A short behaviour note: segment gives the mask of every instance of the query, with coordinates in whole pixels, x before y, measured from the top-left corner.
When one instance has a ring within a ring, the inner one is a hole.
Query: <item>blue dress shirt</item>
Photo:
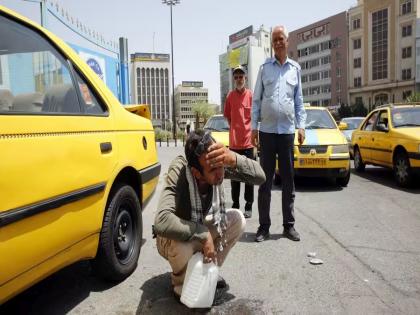
[[[270,58],[260,67],[254,91],[252,110],[251,125],[253,130],[258,130],[258,122],[260,122],[259,130],[266,133],[289,134],[294,134],[296,128],[305,128],[306,114],[303,103],[302,89],[301,84],[301,70],[300,65],[288,57],[282,66],[275,58]]]

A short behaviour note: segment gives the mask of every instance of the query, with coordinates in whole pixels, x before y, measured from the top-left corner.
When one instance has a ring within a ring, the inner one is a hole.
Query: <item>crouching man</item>
[[[157,247],[159,254],[168,261],[172,269],[172,283],[175,296],[180,297],[188,262],[192,255],[199,251],[203,253],[205,264],[213,261],[220,267],[223,263],[228,253],[241,236],[245,227],[245,219],[241,211],[234,209],[226,209],[226,230],[223,237],[223,250],[218,250],[220,236],[215,225],[206,219],[212,204],[213,186],[222,184],[224,177],[255,185],[261,185],[265,180],[265,174],[257,162],[242,155],[237,154],[218,143],[212,138],[210,133],[205,133],[201,130],[197,130],[190,133],[185,146],[185,157],[179,156],[174,159],[168,169],[160,199],[154,225],[154,232],[157,236]],[[226,286],[225,281],[220,277],[218,283],[219,288]]]

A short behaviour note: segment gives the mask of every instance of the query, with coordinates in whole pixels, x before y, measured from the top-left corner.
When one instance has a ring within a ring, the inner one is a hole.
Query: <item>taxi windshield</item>
[[[394,127],[394,128],[407,127],[420,127],[420,106],[415,106],[417,107],[396,108],[392,109],[392,123]]]
[[[209,119],[204,128],[205,129],[215,131],[229,131],[229,126],[227,120],[222,116],[218,116],[220,117],[213,117]]]
[[[331,116],[327,111],[323,110],[316,110],[306,109],[306,113],[307,115],[305,128],[308,129],[335,129],[337,128],[335,123]]]

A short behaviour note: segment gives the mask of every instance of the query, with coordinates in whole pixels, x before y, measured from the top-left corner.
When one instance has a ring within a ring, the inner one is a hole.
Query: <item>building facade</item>
[[[175,104],[178,127],[183,130],[184,130],[187,123],[194,124],[196,117],[193,111],[193,105],[197,103],[208,103],[208,89],[203,87],[203,81],[182,81],[182,84],[177,86],[175,89]]]
[[[219,56],[220,76],[221,106],[222,113],[224,109],[224,105],[227,95],[234,85],[232,73],[232,69],[240,65],[244,67],[247,72],[247,87],[253,91],[260,66],[264,63],[267,58],[271,57],[271,38],[270,31],[261,26],[260,29],[254,32],[253,25],[246,28],[229,36],[229,44],[226,53]]]
[[[416,43],[417,22],[418,16],[417,9],[419,0],[358,0],[357,6],[349,10],[349,96],[351,104],[362,104],[369,109],[381,104],[391,102],[401,102],[416,91],[416,74],[420,69],[416,63],[416,56],[420,56],[420,51],[417,47],[420,43]]]
[[[143,53],[131,54],[131,60],[130,64],[132,103],[145,104],[150,105],[151,115],[153,126],[159,128],[168,129],[172,125],[171,121],[172,113],[171,82],[170,54]]]
[[[347,77],[348,32],[347,23],[347,12],[343,12],[309,25],[289,33],[289,57],[299,63],[302,70],[301,74],[302,90],[304,101],[314,106],[323,106],[335,108],[341,104],[348,104]]]

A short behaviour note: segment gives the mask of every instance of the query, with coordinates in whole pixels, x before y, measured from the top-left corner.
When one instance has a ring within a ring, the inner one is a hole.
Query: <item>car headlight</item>
[[[332,152],[333,154],[342,153],[347,153],[349,152],[348,145],[346,144],[344,145],[336,145],[332,146]]]

